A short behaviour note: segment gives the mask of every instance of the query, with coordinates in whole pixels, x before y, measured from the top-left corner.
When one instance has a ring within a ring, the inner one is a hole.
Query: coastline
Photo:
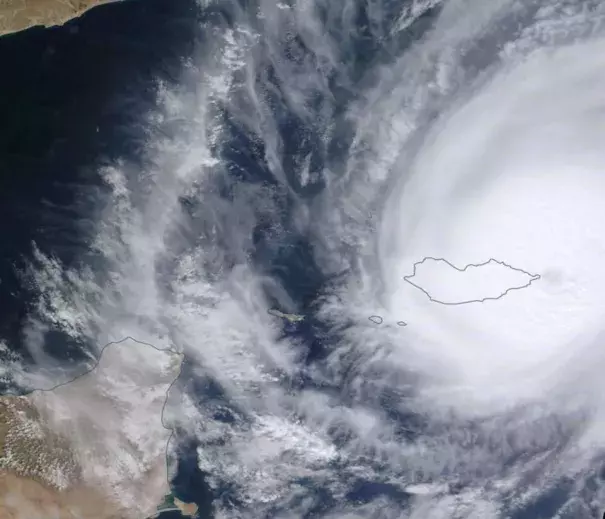
[[[0,37],[26,30],[33,27],[50,27],[61,26],[71,20],[79,17],[88,11],[99,6],[125,0],[79,0],[72,3],[62,2],[58,0],[0,0]]]

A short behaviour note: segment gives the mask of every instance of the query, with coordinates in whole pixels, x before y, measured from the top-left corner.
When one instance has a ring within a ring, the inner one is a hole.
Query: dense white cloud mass
[[[459,305],[477,303],[501,299],[512,291],[527,288],[535,281],[540,280],[540,275],[530,273],[492,258],[481,263],[470,264],[459,267],[442,258],[425,257],[421,261],[414,263],[412,273],[404,277],[405,281],[420,290],[433,302],[448,305]]]
[[[44,293],[30,328],[30,349],[40,357],[45,328],[52,327],[102,343],[128,335],[158,345],[169,343],[186,354],[191,364],[191,385],[216,384],[220,396],[183,395],[180,415],[183,426],[200,440],[199,462],[214,489],[229,488],[231,498],[216,501],[215,517],[304,517],[307,512],[328,518],[523,518],[527,517],[590,518],[605,502],[598,461],[603,455],[605,403],[603,328],[605,308],[605,145],[604,7],[598,2],[471,0],[393,2],[365,1],[365,29],[381,52],[353,53],[361,39],[355,1],[259,1],[256,9],[245,12],[229,3],[229,17],[208,17],[197,58],[184,65],[180,88],[163,89],[156,112],[144,121],[145,164],[115,163],[101,170],[112,196],[98,223],[97,248],[105,263],[101,284],[88,270],[66,270],[52,260],[40,256],[31,271]],[[282,335],[281,323],[269,314],[269,293],[287,311],[297,311],[295,299],[255,256],[254,229],[263,223],[280,239],[297,234],[308,239],[322,276],[331,281],[313,304],[313,319],[322,326],[325,354],[307,362],[304,340]],[[437,305],[403,279],[423,257],[445,258],[456,265],[478,264],[492,257],[541,276],[531,286],[496,301],[457,306]],[[206,2],[200,8],[220,10],[226,3]],[[247,146],[257,154],[231,158]],[[379,326],[367,320],[372,314],[384,318]]]
[[[470,385],[481,399],[492,393],[499,399],[543,397],[561,391],[594,393],[600,400],[600,391],[592,384],[601,378],[597,372],[587,377],[588,372],[603,366],[599,337],[602,329],[605,277],[598,267],[603,249],[602,233],[605,157],[600,144],[605,136],[603,79],[597,58],[605,49],[605,42],[597,39],[556,48],[537,49],[520,62],[504,62],[476,87],[470,99],[460,102],[437,122],[416,153],[408,174],[400,179],[382,221],[383,261],[388,273],[387,303],[391,309],[406,308],[409,321],[424,323],[417,328],[420,340],[445,359],[466,393]],[[461,308],[436,308],[411,293],[400,280],[408,264],[420,256],[436,256],[464,264],[494,257],[545,275],[529,289],[512,293],[497,302]]]

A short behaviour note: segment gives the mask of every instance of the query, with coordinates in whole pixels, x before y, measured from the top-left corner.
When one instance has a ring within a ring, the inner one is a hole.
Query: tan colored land
[[[69,383],[48,391],[36,391],[26,396],[0,396],[0,519],[30,519],[34,517],[51,517],[55,519],[144,519],[152,515],[164,495],[169,491],[166,457],[166,448],[171,432],[161,421],[167,392],[179,371],[182,358],[173,352],[161,350],[129,340],[106,348],[98,365],[90,372]]]
[[[169,493],[164,497],[164,501],[158,505],[156,513],[148,519],[156,519],[166,512],[180,512],[181,516],[186,517],[192,517],[196,515],[198,511],[198,506],[194,503],[187,503],[180,500],[171,493]]]
[[[63,24],[69,20],[78,17],[88,10],[102,4],[113,2],[119,0],[0,0],[0,36],[11,33],[18,32],[33,26],[44,26],[49,27]]]
[[[176,498],[174,498],[175,505],[180,509],[182,515],[185,516],[192,517],[197,514],[198,508],[195,503],[186,503]]]

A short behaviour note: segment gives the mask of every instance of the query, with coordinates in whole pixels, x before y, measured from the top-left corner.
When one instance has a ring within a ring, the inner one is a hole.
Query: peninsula
[[[72,19],[80,16],[85,12],[97,6],[122,0],[0,0],[0,36],[21,31],[36,26],[43,26],[48,27],[62,25]]]
[[[160,349],[128,338],[104,347],[98,363],[93,369],[76,379],[47,390],[37,390],[25,396],[0,396],[0,519],[30,519],[34,517],[52,517],[58,519],[144,519],[156,513],[157,505],[170,490],[167,469],[166,451],[172,432],[163,422],[163,411],[168,392],[180,371],[182,357],[174,351]]]

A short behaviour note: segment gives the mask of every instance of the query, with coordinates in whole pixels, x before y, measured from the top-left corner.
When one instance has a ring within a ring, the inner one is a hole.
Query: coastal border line
[[[444,258],[437,258],[430,256],[426,256],[420,261],[413,264],[413,273],[408,276],[403,276],[404,281],[408,283],[424,293],[428,297],[430,301],[447,306],[456,306],[473,303],[483,303],[492,300],[497,300],[502,298],[512,291],[528,288],[534,281],[541,279],[541,275],[537,274],[533,274],[523,269],[515,267],[503,261],[492,258],[484,262],[475,264],[468,264],[463,268],[459,268]],[[493,262],[497,263],[510,269],[527,275],[531,277],[529,282],[522,286],[509,288],[498,296],[458,302],[446,302],[433,298],[428,291],[411,281],[412,278],[416,276],[417,267],[428,260],[432,260],[438,262],[444,262],[454,269],[460,272],[464,272],[471,267],[481,267]]]
[[[180,357],[180,362],[178,371],[174,379],[170,384],[166,391],[166,396],[160,414],[160,420],[162,427],[166,430],[171,432],[166,442],[165,450],[166,477],[168,489],[172,492],[172,487],[169,472],[169,448],[175,434],[175,428],[167,427],[164,418],[165,411],[168,401],[170,391],[179,379],[182,373],[185,355],[171,347],[161,348],[147,342],[138,340],[128,335],[119,340],[107,342],[101,349],[94,365],[80,374],[64,382],[62,382],[50,388],[36,388],[21,394],[8,394],[0,395],[0,397],[14,397],[31,395],[36,392],[50,392],[72,383],[81,378],[93,372],[100,364],[103,354],[108,347],[120,344],[129,340],[141,345],[148,346],[158,351],[171,353]],[[147,518],[139,518],[142,519],[148,519],[156,517],[158,513]],[[199,515],[196,512],[195,516]]]

